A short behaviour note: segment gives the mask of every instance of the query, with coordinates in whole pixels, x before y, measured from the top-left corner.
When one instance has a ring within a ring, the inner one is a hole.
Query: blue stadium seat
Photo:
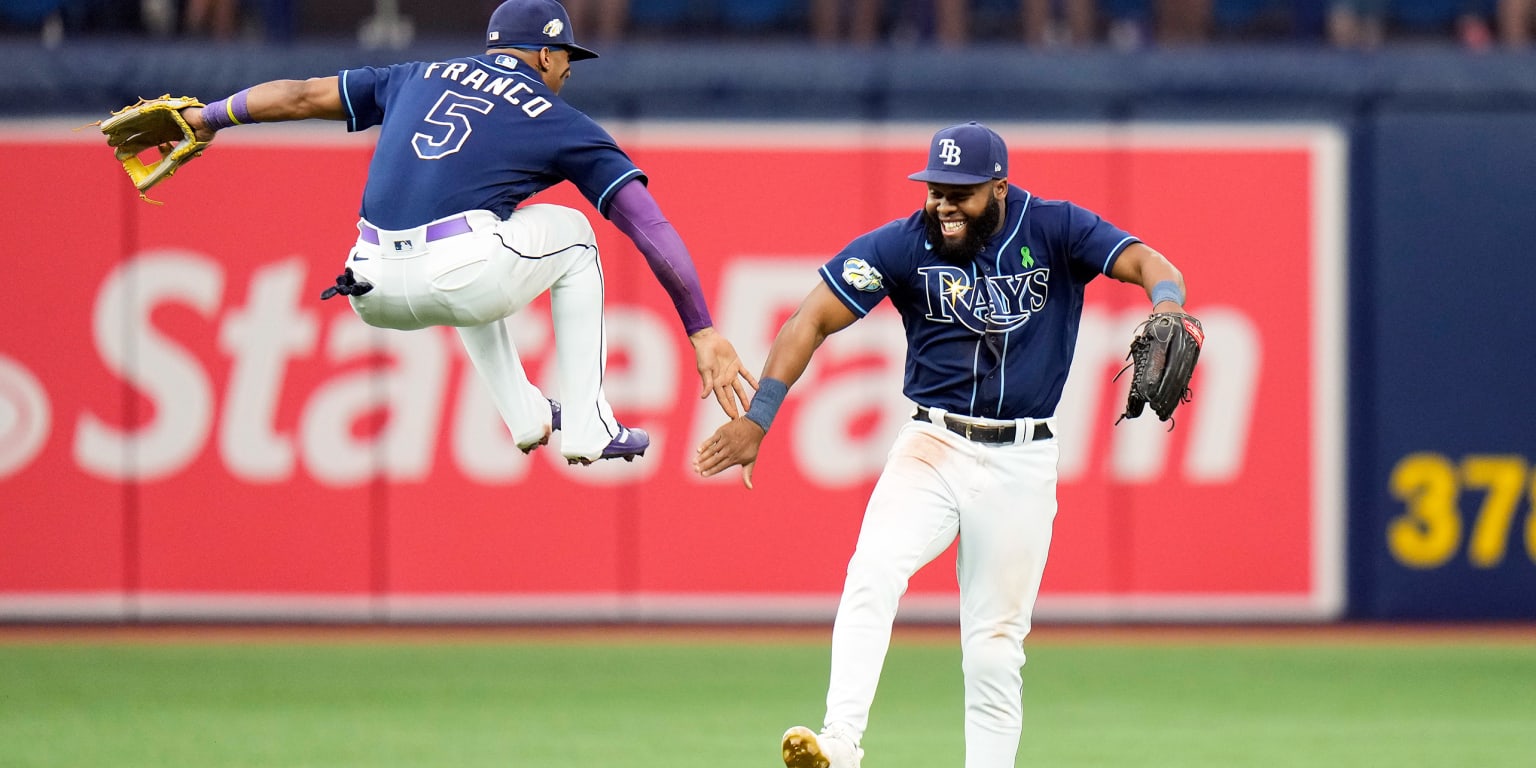
[[[1452,27],[1460,16],[1467,14],[1480,15],[1488,19],[1493,13],[1493,3],[1482,0],[1392,0],[1388,5],[1388,14],[1390,22],[1401,28],[1412,30],[1443,30]]]
[[[1395,0],[1387,5],[1392,20],[1405,26],[1415,28],[1432,27],[1450,23],[1456,16],[1459,0]]]
[[[0,5],[0,16],[6,20],[22,26],[30,26],[39,24],[63,6],[66,0],[4,0]]]
[[[1253,24],[1273,4],[1271,0],[1215,0],[1212,11],[1213,23],[1217,29],[1239,29]]]
[[[630,4],[628,15],[630,23],[643,27],[682,28],[692,23],[703,23],[707,21],[709,3],[698,0],[637,0]]]
[[[807,14],[807,3],[802,0],[726,0],[720,3],[721,21],[727,29],[735,31],[748,31],[760,29],[784,27],[804,19]]]
[[[1153,18],[1152,0],[1099,0],[1099,14],[1102,19],[1120,19],[1137,20],[1150,24]]]

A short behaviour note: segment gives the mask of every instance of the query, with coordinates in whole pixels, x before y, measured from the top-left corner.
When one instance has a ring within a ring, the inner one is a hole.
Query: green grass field
[[[680,638],[676,629],[653,641],[619,629],[607,643],[597,635],[425,640],[366,636],[200,641],[187,639],[20,641],[0,642],[0,767],[17,768],[405,767],[779,768],[778,737],[791,724],[819,725],[826,674],[825,634]],[[1174,768],[1356,767],[1527,768],[1536,764],[1536,636],[1530,642],[1364,643],[1357,641],[1096,641],[1080,639],[1031,642],[1025,674],[1026,725],[1019,766]],[[927,635],[912,641],[898,631],[865,741],[865,768],[961,768],[962,762],[959,655],[954,643]]]

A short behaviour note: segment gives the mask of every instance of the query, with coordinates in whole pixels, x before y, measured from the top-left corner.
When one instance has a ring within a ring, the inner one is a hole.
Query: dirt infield
[[[830,640],[830,626],[625,624],[609,625],[445,625],[305,624],[209,624],[0,624],[0,644],[205,643],[596,643],[758,643],[767,642],[825,644]],[[1131,645],[1252,644],[1456,644],[1536,646],[1536,623],[1456,623],[1436,624],[1342,623],[1315,625],[1298,624],[1190,625],[1138,624],[1058,624],[1037,626],[1028,641],[1032,644],[1127,644]],[[958,628],[945,625],[897,625],[895,641],[911,643],[956,643]]]

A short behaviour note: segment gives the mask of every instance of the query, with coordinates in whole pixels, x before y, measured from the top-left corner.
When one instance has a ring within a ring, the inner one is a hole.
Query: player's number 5
[[[445,91],[423,121],[429,126],[413,135],[412,145],[418,157],[427,160],[440,159],[458,152],[472,132],[471,114],[488,114],[494,105],[490,100],[449,91]]]

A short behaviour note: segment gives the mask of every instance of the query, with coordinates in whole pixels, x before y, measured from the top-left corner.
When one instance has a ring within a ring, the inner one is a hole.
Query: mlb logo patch
[[[413,244],[412,240],[393,240],[394,248],[397,252],[413,250]]]

